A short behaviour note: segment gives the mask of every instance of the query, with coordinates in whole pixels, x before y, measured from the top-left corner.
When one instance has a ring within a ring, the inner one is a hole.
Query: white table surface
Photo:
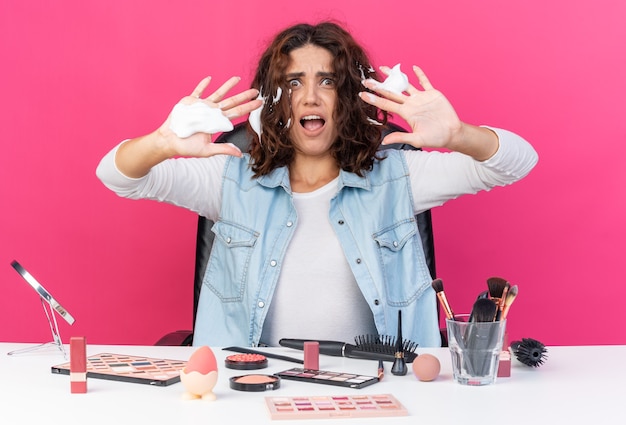
[[[70,394],[69,376],[50,373],[51,366],[67,361],[55,346],[25,354],[9,356],[8,352],[34,344],[0,343],[0,412],[2,423],[19,424],[47,423],[56,424],[238,424],[242,423],[319,424],[373,423],[398,424],[452,424],[456,425],[492,423],[529,425],[626,423],[624,383],[626,379],[626,346],[548,347],[548,357],[543,366],[534,369],[513,361],[511,377],[498,379],[494,385],[479,387],[462,386],[452,380],[450,356],[447,348],[417,350],[418,354],[431,353],[438,357],[442,366],[440,375],[434,382],[419,382],[410,370],[406,376],[395,376],[390,373],[391,364],[386,362],[386,373],[383,381],[362,389],[354,389],[284,380],[279,390],[260,392],[241,392],[230,389],[228,378],[247,373],[271,374],[300,365],[270,358],[268,367],[257,371],[241,371],[224,368],[223,358],[233,353],[213,348],[220,367],[215,401],[182,400],[184,389],[181,383],[161,387],[89,378],[87,394]],[[301,396],[355,394],[393,394],[409,410],[408,417],[284,420],[271,420],[264,401],[265,396]],[[117,346],[87,345],[87,355],[93,355],[104,352],[171,359],[188,360],[195,347]],[[341,358],[320,355],[320,369],[341,372],[350,372],[376,376],[377,363],[373,361]],[[265,350],[302,359],[302,352],[285,348],[273,348]]]

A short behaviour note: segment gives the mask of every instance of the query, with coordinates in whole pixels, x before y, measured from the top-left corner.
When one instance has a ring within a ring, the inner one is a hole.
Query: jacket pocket
[[[249,228],[232,222],[222,221],[217,221],[212,228],[215,238],[203,282],[222,302],[239,302],[243,299],[249,273],[250,261],[259,233]]]
[[[423,255],[418,246],[421,242],[418,237],[418,229],[414,219],[405,219],[374,233],[373,237],[377,244],[383,274],[387,303],[394,306],[406,306],[417,298],[419,290],[415,272],[416,265],[419,261],[419,255]]]

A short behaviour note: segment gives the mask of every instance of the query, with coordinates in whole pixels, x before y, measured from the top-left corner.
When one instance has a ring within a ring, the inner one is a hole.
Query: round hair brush
[[[513,341],[510,346],[515,357],[522,363],[531,367],[538,367],[542,365],[547,358],[547,350],[544,344],[532,338],[522,338],[522,341]]]

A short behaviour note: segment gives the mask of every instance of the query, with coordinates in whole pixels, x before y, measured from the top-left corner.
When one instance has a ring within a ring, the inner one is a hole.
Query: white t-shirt
[[[372,314],[353,276],[342,249],[329,221],[330,200],[337,191],[338,177],[321,188],[309,193],[293,193],[293,200],[297,213],[298,223],[283,262],[281,272],[264,325],[260,343],[276,347],[280,338],[292,338],[318,340],[327,339],[353,343],[356,335],[377,334]],[[351,319],[338,324],[328,311],[342,311],[341,315]]]

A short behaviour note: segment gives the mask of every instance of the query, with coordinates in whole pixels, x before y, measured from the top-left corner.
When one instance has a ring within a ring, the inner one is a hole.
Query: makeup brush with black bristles
[[[487,298],[480,298],[475,301],[471,313],[473,323],[474,322],[493,322],[498,309],[498,305],[493,299]]]
[[[435,291],[438,298],[443,309],[447,319],[451,319],[454,320],[454,314],[448,302],[444,291],[443,282],[439,277],[432,282],[432,286]]]
[[[477,300],[480,299],[487,298],[489,297],[489,293],[488,290],[486,290],[482,292],[477,296]],[[470,313],[469,320],[467,320],[471,322],[473,321],[473,317],[471,313],[470,311]]]
[[[504,307],[502,311],[501,319],[506,319],[507,316],[510,308],[512,304],[515,300],[518,294],[518,286],[516,285],[512,285],[514,286],[511,286],[506,296],[504,304]]]
[[[547,350],[544,344],[531,338],[522,338],[522,341],[513,341],[510,346],[515,357],[522,363],[531,367],[540,367],[547,358]]]
[[[506,294],[510,286],[507,280],[500,277],[491,277],[487,279],[487,284],[489,293],[489,297],[495,302],[498,308],[496,316],[494,316],[494,320],[500,320],[501,313],[504,306],[504,302],[506,298]]]
[[[476,355],[472,357],[468,357],[468,364],[470,364],[474,372],[479,376],[484,376],[488,371],[488,367],[490,358],[487,349],[489,347],[496,332],[493,327],[486,327],[486,323],[493,322],[498,310],[498,306],[495,301],[489,298],[480,298],[475,301],[471,312],[472,322],[468,324],[465,337],[465,344],[468,349],[472,350],[476,350]]]

